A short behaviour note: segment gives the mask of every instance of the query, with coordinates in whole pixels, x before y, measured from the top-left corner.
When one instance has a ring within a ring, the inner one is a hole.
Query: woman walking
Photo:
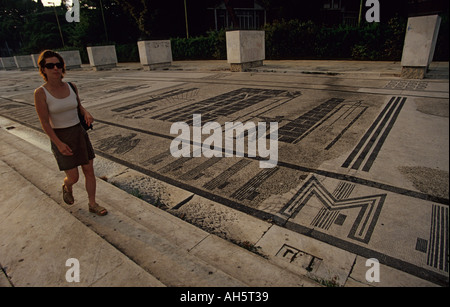
[[[43,129],[51,141],[51,148],[60,170],[65,172],[66,176],[62,188],[63,199],[68,206],[74,203],[72,188],[79,178],[78,165],[82,168],[85,178],[85,185],[89,200],[89,211],[102,216],[107,214],[107,210],[96,203],[96,180],[93,167],[94,151],[87,133],[81,125],[78,116],[78,107],[86,122],[90,126],[94,120],[92,116],[86,109],[82,107],[79,99],[76,86],[63,82],[65,71],[65,63],[61,55],[51,50],[43,51],[38,59],[39,71],[46,83],[35,90],[34,97],[36,110]]]

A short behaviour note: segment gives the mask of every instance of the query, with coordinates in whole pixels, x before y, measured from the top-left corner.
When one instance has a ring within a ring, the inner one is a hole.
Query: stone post
[[[17,68],[21,69],[19,70],[33,69],[35,68],[31,55],[28,55],[24,56],[14,56],[14,60],[16,64]]]
[[[141,65],[143,65],[144,70],[151,70],[167,68],[172,64],[172,55],[171,44],[170,40],[153,40],[149,41],[138,41],[138,47]]]
[[[66,66],[67,69],[80,68],[81,68],[82,63],[80,54],[79,50],[72,50],[68,51],[60,51],[59,53],[63,58],[65,62]]]
[[[265,59],[265,31],[243,30],[238,30],[236,31],[230,31],[226,33],[227,55],[227,60],[231,67],[231,71],[236,72],[242,72],[254,67],[263,66],[263,62]]]
[[[404,46],[401,63],[402,67],[401,77],[408,79],[423,79],[433,58],[437,39],[439,31],[441,18],[437,15],[431,15],[427,16],[411,17],[408,20]]]
[[[18,68],[14,59],[14,57],[3,57],[1,58],[0,59],[0,63],[3,69],[8,70],[13,70]]]
[[[113,68],[117,66],[118,61],[117,59],[116,50],[114,45],[110,45],[106,46],[87,47],[87,49],[89,60],[91,66],[95,71]]]

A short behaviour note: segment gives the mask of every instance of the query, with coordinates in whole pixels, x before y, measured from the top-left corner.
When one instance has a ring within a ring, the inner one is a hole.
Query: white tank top
[[[50,118],[50,123],[52,127],[58,129],[70,127],[77,125],[80,122],[78,116],[78,112],[77,108],[78,104],[76,94],[69,85],[69,91],[70,93],[68,97],[62,99],[56,98],[50,94],[51,93],[42,86],[46,95],[46,100],[48,107]]]

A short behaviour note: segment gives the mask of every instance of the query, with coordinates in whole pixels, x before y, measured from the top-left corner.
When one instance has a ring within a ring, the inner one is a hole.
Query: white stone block
[[[110,45],[106,46],[87,47],[87,50],[90,64],[95,70],[99,70],[112,68],[117,66],[118,61],[117,59],[116,50],[114,45]]]
[[[66,66],[67,69],[76,68],[81,68],[82,63],[80,54],[79,50],[72,50],[68,51],[62,51],[58,52],[63,58],[65,62]]]
[[[18,68],[15,61],[13,57],[2,57],[1,59],[0,57],[1,67],[6,70],[11,70],[16,69]]]
[[[15,64],[16,62],[17,68],[19,68],[21,70],[33,68],[35,68],[31,55],[27,55],[23,56],[14,56]]]
[[[165,68],[169,67],[172,63],[172,55],[171,44],[170,40],[154,40],[150,41],[138,41],[138,47],[140,59],[140,62],[143,66],[145,70],[151,70],[161,68]]]
[[[231,65],[232,71],[244,71],[249,68],[253,67],[262,66],[265,59],[265,31],[239,30],[237,31],[230,31],[226,33],[227,49],[227,59],[229,64]]]
[[[427,16],[411,17],[408,20],[402,57],[401,64],[403,68],[402,73],[402,77],[413,78],[423,78],[425,73],[433,59],[435,48],[440,26],[441,18],[437,15],[431,15]]]

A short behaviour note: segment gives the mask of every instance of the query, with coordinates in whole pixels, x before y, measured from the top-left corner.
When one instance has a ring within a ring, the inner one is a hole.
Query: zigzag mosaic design
[[[359,210],[359,211],[348,235],[349,238],[365,243],[369,242],[379,216],[387,194],[368,195],[370,196],[341,199],[337,198],[324,187],[315,176],[311,176],[299,190],[281,210],[279,213],[292,220],[297,216],[313,197],[319,200],[324,207],[319,213],[322,217],[316,216],[311,224],[318,226],[318,218],[323,220],[323,216],[332,218],[334,223],[336,219],[342,224],[345,219],[345,215],[333,213],[344,210]],[[325,229],[329,228],[329,221],[324,224],[328,227],[319,227]]]

